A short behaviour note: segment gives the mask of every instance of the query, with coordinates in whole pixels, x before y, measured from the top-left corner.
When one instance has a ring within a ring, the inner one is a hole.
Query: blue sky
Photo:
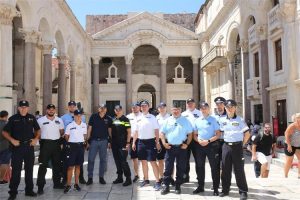
[[[184,13],[182,12],[191,13],[197,13],[201,5],[203,4],[204,0],[66,0],[68,4],[79,21],[85,30],[85,19],[86,15],[93,15],[116,14],[125,14],[128,12],[140,12],[145,11],[152,12],[175,13]]]

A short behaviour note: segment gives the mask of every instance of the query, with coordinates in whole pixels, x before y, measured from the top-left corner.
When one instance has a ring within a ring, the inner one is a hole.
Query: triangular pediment
[[[148,12],[143,12],[136,15],[118,23],[111,26],[93,35],[92,37],[94,40],[107,41],[116,41],[125,40],[129,38],[134,37],[137,33],[151,36],[151,34],[160,35],[158,36],[166,40],[198,40],[199,36],[192,31],[171,22],[163,19],[152,14]]]

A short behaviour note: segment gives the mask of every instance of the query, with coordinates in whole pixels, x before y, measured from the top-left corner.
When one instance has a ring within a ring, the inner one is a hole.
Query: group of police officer
[[[213,195],[223,197],[229,195],[232,167],[233,165],[241,199],[247,199],[248,189],[244,169],[243,145],[248,141],[250,135],[246,124],[242,118],[236,115],[236,102],[230,99],[226,100],[222,97],[217,97],[215,101],[217,109],[214,114],[210,115],[210,106],[205,102],[200,102],[200,110],[196,109],[196,102],[191,98],[187,100],[187,110],[181,114],[181,106],[175,102],[171,107],[171,116],[166,113],[166,104],[162,102],[158,106],[159,113],[156,117],[149,113],[149,102],[145,101],[132,104],[132,113],[124,117],[122,106],[118,105],[114,107],[115,117],[110,117],[106,114],[107,109],[105,104],[100,104],[98,112],[91,116],[87,127],[81,110],[76,110],[76,104],[73,100],[68,103],[69,113],[60,118],[55,115],[55,105],[49,104],[46,109],[46,115],[37,120],[34,116],[28,113],[29,103],[25,100],[19,102],[18,113],[9,118],[8,122],[3,129],[3,135],[11,144],[12,158],[11,156],[12,176],[9,187],[10,199],[15,199],[18,192],[17,189],[19,184],[23,161],[25,170],[25,196],[34,196],[38,195],[33,191],[33,180],[34,146],[40,141],[39,167],[37,183],[39,195],[43,194],[43,189],[46,182],[44,177],[50,164],[53,171],[53,188],[64,189],[65,194],[71,190],[71,179],[75,168],[75,180],[74,189],[80,191],[79,183],[85,183],[82,167],[84,159],[84,149],[89,149],[88,162],[88,178],[87,185],[93,184],[93,173],[95,158],[98,152],[100,157],[99,166],[99,182],[105,185],[104,174],[107,169],[107,148],[111,148],[117,170],[117,177],[113,184],[123,183],[123,187],[130,185],[138,180],[138,160],[142,162],[143,176],[140,186],[142,187],[150,183],[148,175],[148,161],[151,164],[155,178],[154,188],[164,195],[170,192],[170,185],[174,185],[176,195],[181,193],[181,184],[189,182],[190,156],[192,151],[195,160],[198,185],[193,194],[204,192],[205,160],[207,156],[210,165],[213,183]],[[127,160],[128,152],[132,158],[134,170],[134,180],[131,179],[131,172]],[[176,177],[174,183],[174,163],[176,159]],[[222,190],[219,194],[220,175],[222,182]],[[126,177],[125,182],[123,182],[123,175]]]

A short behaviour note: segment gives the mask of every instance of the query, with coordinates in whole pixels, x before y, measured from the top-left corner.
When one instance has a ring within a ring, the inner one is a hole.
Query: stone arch
[[[230,26],[227,33],[227,44],[226,42],[227,50],[229,51],[236,50],[236,41],[239,34],[240,36],[239,31],[239,24],[237,22],[233,22]]]
[[[240,29],[240,34],[241,38],[246,39],[248,38],[248,29],[252,26],[257,23],[257,21],[255,15],[249,14],[251,15],[249,15],[246,17],[244,19],[241,24]]]
[[[32,12],[33,14],[30,4],[26,1],[28,0],[18,0],[16,4],[16,5],[20,10],[22,17],[23,28],[24,27],[32,27]]]
[[[55,39],[56,43],[57,53],[58,55],[62,55],[66,53],[65,48],[65,43],[64,38],[61,31],[59,29],[55,34]]]
[[[40,21],[38,30],[41,32],[41,41],[47,41],[49,42],[53,40],[51,33],[51,29],[47,19],[45,18],[41,18]]]

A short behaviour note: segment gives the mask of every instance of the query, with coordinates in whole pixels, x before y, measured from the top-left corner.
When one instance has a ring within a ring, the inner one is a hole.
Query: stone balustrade
[[[225,46],[216,46],[212,48],[201,60],[201,68],[203,68],[207,66],[208,64],[212,62],[216,59],[221,57],[225,58],[225,54],[226,50]]]

